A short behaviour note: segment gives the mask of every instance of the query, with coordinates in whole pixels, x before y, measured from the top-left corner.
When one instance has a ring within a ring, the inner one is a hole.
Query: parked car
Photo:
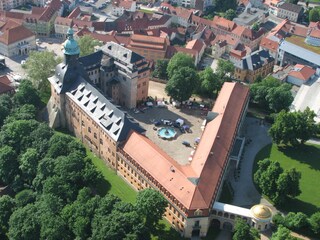
[[[185,141],[184,141],[181,143],[187,147],[190,147],[191,145],[189,142]]]

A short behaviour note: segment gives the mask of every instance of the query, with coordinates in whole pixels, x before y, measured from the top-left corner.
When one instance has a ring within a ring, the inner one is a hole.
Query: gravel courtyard
[[[191,153],[194,149],[193,148],[196,138],[201,137],[202,132],[201,127],[202,123],[204,119],[203,111],[198,108],[197,109],[181,108],[178,109],[170,105],[167,105],[167,108],[152,107],[144,110],[144,113],[140,112],[136,114],[133,110],[129,111],[131,116],[135,118],[137,122],[141,124],[142,127],[146,129],[146,136],[150,139],[170,156],[178,162],[179,164],[184,165],[189,163],[188,159]],[[179,118],[184,120],[185,124],[189,125],[192,133],[182,133],[178,128],[174,128],[177,134],[175,138],[171,140],[165,140],[161,139],[158,135],[158,129],[165,126],[163,125],[155,127],[154,122],[155,121],[163,119],[174,121]],[[183,141],[188,141],[191,145],[191,147],[187,147],[182,144]]]

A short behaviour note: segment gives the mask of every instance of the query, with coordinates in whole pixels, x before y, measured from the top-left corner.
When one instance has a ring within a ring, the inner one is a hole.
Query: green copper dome
[[[63,53],[66,55],[78,55],[80,54],[80,50],[77,41],[76,42],[73,38],[73,33],[74,33],[72,29],[70,28],[69,27],[67,34],[68,35],[67,39],[63,44]]]

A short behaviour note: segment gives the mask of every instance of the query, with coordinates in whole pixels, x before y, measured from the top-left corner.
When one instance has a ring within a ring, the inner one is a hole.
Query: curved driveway
[[[271,205],[261,198],[261,196],[256,189],[252,181],[252,169],[255,157],[258,152],[265,146],[271,142],[271,138],[269,137],[267,132],[269,127],[261,122],[260,120],[250,117],[246,117],[243,127],[243,133],[246,138],[246,140],[251,139],[251,142],[245,146],[244,150],[244,154],[240,164],[241,168],[239,177],[235,180],[233,172],[229,175],[229,180],[231,183],[234,190],[234,198],[232,204],[243,207],[250,207],[255,204],[262,203],[271,206]]]

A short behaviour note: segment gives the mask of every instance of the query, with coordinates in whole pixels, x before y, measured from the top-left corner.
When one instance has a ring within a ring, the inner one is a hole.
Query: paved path
[[[255,204],[262,203],[269,205],[271,205],[261,199],[261,196],[256,189],[252,181],[252,168],[256,154],[265,146],[271,142],[271,138],[269,137],[267,132],[269,127],[267,125],[261,124],[260,120],[253,118],[247,117],[244,123],[243,128],[243,133],[247,140],[251,138],[251,142],[245,147],[244,151],[244,156],[240,164],[241,169],[240,172],[240,176],[236,182],[233,173],[231,173],[229,178],[233,187],[234,191],[234,198],[232,204],[243,207],[250,207]]]

